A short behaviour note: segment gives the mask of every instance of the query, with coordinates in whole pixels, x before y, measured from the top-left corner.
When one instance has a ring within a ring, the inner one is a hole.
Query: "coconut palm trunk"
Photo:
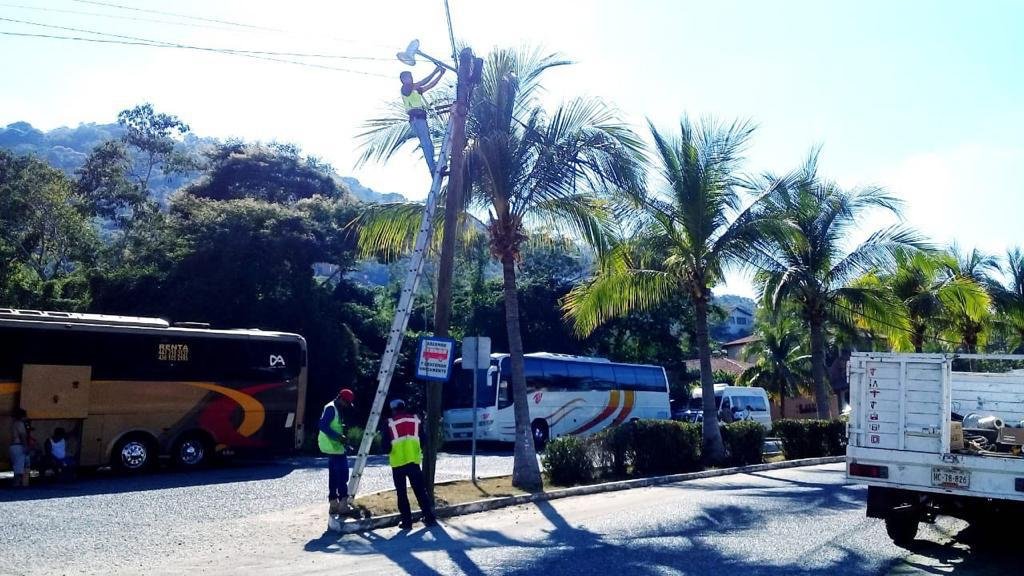
[[[695,329],[697,337],[703,409],[702,444],[704,458],[711,463],[717,463],[723,461],[725,457],[725,451],[719,428],[715,398],[708,330],[708,295],[704,293],[694,297],[695,315]]]
[[[824,317],[817,315],[812,315],[809,321],[811,357],[811,364],[818,418],[830,418],[829,385],[827,380],[825,364],[825,349],[826,345],[825,336]]]
[[[541,477],[530,426],[529,407],[524,372],[523,347],[521,335],[516,282],[515,260],[512,254],[502,255],[503,287],[511,369],[511,382],[515,422],[515,440],[512,484],[524,490],[539,490],[542,486],[535,482]]]

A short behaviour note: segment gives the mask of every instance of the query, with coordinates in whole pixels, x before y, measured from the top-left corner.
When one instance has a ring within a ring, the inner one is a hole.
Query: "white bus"
[[[660,366],[614,363],[602,358],[584,357],[540,352],[525,355],[525,371],[532,432],[539,451],[549,439],[567,435],[586,435],[598,432],[610,426],[637,419],[670,419],[668,384],[664,369]],[[492,354],[486,378],[479,378],[477,384],[477,440],[515,442],[515,430],[509,354]],[[462,370],[460,358],[456,363],[452,380],[447,381],[444,396],[444,432],[446,441],[461,441],[472,439],[473,415],[473,371]]]

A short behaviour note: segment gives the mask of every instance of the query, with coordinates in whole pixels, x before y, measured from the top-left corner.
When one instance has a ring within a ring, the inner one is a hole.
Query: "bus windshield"
[[[444,396],[444,409],[470,408],[473,404],[473,379],[476,371],[468,370],[463,370],[458,362],[453,368],[454,378],[448,381]],[[477,389],[477,408],[493,407],[496,402],[496,387],[493,382],[483,376],[478,376]]]

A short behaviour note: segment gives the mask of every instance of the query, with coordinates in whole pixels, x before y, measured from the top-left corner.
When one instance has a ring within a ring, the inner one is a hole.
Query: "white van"
[[[714,384],[716,408],[718,408],[720,421],[728,421],[751,420],[762,424],[766,429],[771,430],[772,422],[767,393],[763,388],[732,386],[722,383]],[[703,417],[702,390],[699,386],[692,391],[690,403],[687,410],[683,411],[680,419],[687,421],[696,422],[702,421]]]

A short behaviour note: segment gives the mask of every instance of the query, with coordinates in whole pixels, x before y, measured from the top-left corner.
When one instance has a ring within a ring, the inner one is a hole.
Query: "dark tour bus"
[[[131,471],[146,469],[163,457],[186,469],[207,463],[214,455],[282,453],[301,447],[307,372],[305,341],[300,335],[256,330],[214,330],[198,324],[170,324],[162,319],[0,309],[0,446],[8,446],[12,413],[19,406],[27,411],[38,446],[59,426],[69,432],[69,451],[82,466],[110,466]],[[6,449],[0,452],[0,470],[12,469]]]

